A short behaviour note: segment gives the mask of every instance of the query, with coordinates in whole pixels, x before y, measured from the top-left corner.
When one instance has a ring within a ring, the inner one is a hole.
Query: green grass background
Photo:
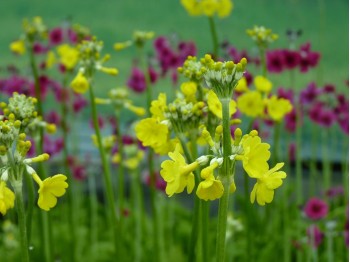
[[[120,75],[116,78],[105,76],[99,76],[97,80],[98,89],[97,93],[101,94],[111,87],[123,85],[129,72],[136,54],[133,48],[117,53],[112,49],[113,43],[130,39],[134,30],[154,31],[158,35],[168,35],[175,33],[182,39],[195,41],[198,47],[199,56],[213,49],[206,17],[190,17],[177,0],[98,0],[54,0],[0,0],[0,7],[0,67],[10,63],[26,65],[27,57],[15,57],[8,50],[9,43],[17,38],[21,31],[21,20],[26,17],[41,16],[49,27],[58,26],[66,17],[71,17],[74,22],[87,26],[100,39],[105,42],[105,51],[112,54],[112,59],[108,64],[119,67]],[[349,55],[348,0],[242,0],[234,2],[235,7],[230,17],[222,20],[216,20],[220,40],[226,38],[237,47],[252,50],[254,44],[245,33],[246,29],[258,25],[264,25],[280,35],[280,39],[270,47],[274,48],[287,46],[285,31],[289,29],[303,29],[303,34],[299,43],[310,41],[313,49],[322,52],[321,67],[306,74],[297,74],[295,88],[302,88],[310,81],[316,81],[321,84],[326,83],[335,83],[339,89],[347,92],[344,82],[348,77],[349,73],[348,60]],[[289,73],[279,76],[271,76],[276,86],[290,86]],[[169,81],[163,81],[158,88],[163,89],[171,85]]]

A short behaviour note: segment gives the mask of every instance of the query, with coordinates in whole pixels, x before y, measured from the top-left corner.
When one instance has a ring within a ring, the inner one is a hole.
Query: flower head
[[[246,115],[254,118],[262,115],[264,111],[264,102],[261,93],[257,91],[249,91],[245,93],[238,97],[237,102],[237,106],[240,111]]]
[[[271,91],[272,87],[272,83],[268,79],[263,76],[256,76],[254,79],[254,83],[256,87],[257,90],[264,93],[269,93]]]
[[[250,199],[251,203],[254,203],[256,198],[259,205],[264,205],[267,203],[271,203],[273,199],[274,195],[274,189],[276,189],[282,185],[282,179],[286,178],[286,173],[283,171],[277,171],[283,167],[284,163],[278,163],[275,167],[269,170],[268,169],[268,168],[257,175],[257,183],[255,184],[250,196]]]
[[[312,198],[310,199],[309,199],[304,208],[304,212],[307,217],[313,220],[318,220],[324,218],[328,213],[328,207],[327,203],[320,199],[316,198]]]
[[[6,186],[6,182],[1,180],[0,181],[0,212],[2,215],[6,215],[8,209],[13,208],[14,206],[15,194]]]
[[[78,72],[77,76],[72,80],[71,85],[71,86],[76,93],[81,94],[85,93],[88,90],[89,86],[89,82],[87,78],[86,78],[82,72]]]
[[[21,55],[25,53],[25,44],[23,40],[19,40],[12,42],[10,45],[10,49],[13,53]]]
[[[221,181],[216,179],[215,178],[213,174],[214,170],[219,166],[219,162],[214,162],[209,166],[205,168],[201,171],[201,176],[204,181],[201,181],[198,186],[196,193],[199,198],[205,200],[205,201],[210,200],[220,199],[224,192],[224,188],[223,185]]]
[[[272,96],[268,101],[267,106],[267,110],[270,117],[275,121],[279,121],[283,119],[285,115],[291,112],[293,108],[292,105],[289,100],[282,98],[277,98],[277,96]]]
[[[57,197],[60,197],[64,195],[68,186],[67,181],[66,183],[67,177],[61,174],[56,175],[48,178],[42,181],[38,175],[34,173],[32,175],[34,179],[38,184],[39,185],[39,189],[38,191],[39,195],[38,204],[40,208],[46,211],[48,211],[52,208],[57,204]]]
[[[156,119],[154,118],[147,118],[142,120],[135,126],[136,135],[139,140],[142,141],[143,146],[148,146],[155,147],[163,145],[167,141],[168,135],[168,126],[161,123]]]
[[[194,175],[192,172],[199,166],[199,162],[194,162],[190,164],[186,164],[185,158],[181,155],[180,151],[180,147],[181,146],[177,145],[174,152],[170,152],[169,157],[173,160],[166,160],[162,162],[161,167],[162,168],[160,173],[162,177],[167,183],[166,189],[166,193],[169,197],[176,193],[182,193],[187,186],[187,192],[191,193],[194,187],[195,182],[194,181]]]

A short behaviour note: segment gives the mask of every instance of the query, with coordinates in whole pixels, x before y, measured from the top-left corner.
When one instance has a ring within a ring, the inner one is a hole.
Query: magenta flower
[[[297,125],[297,113],[295,108],[293,108],[292,111],[285,116],[285,127],[289,132],[294,133],[296,129]],[[302,118],[302,114],[300,117]]]
[[[335,91],[335,86],[331,84],[326,84],[323,88],[323,93],[330,94],[334,93]]]
[[[46,114],[45,118],[46,122],[53,124],[56,124],[54,125],[59,126],[61,122],[61,119],[59,114],[55,111],[52,111],[47,114]]]
[[[320,199],[316,198],[310,198],[306,204],[304,208],[304,212],[306,216],[310,219],[314,220],[318,220],[324,218],[328,213],[328,207],[327,203]]]
[[[281,87],[280,86],[277,90],[277,94],[278,98],[283,98],[289,100],[292,104],[294,99],[294,94],[292,89],[285,89]]]
[[[307,87],[300,92],[300,94],[299,101],[303,104],[308,104],[314,101],[322,91],[321,89],[317,88],[316,83],[312,82],[311,83],[307,85]]]
[[[307,228],[307,235],[309,239],[309,243],[310,245],[313,244],[313,247],[317,248],[322,242],[324,237],[324,235],[316,225],[313,225]]]
[[[127,86],[137,93],[142,93],[144,90],[145,92],[146,86],[145,77],[143,73],[139,68],[135,67],[133,68],[132,69],[131,74],[128,80],[127,81]]]
[[[330,127],[335,121],[336,120],[336,116],[333,112],[332,110],[323,108],[319,111],[318,123],[322,126],[326,127]]]
[[[63,32],[62,28],[53,28],[49,33],[49,43],[52,45],[58,45],[62,43],[63,41]]]
[[[267,68],[269,72],[274,73],[280,73],[283,71],[284,67],[284,56],[282,51],[280,50],[274,50],[272,51],[268,51],[266,55],[267,63]]]
[[[48,49],[40,43],[36,42],[33,45],[33,50],[34,54],[42,54],[46,53]]]
[[[338,186],[330,188],[325,192],[326,197],[333,198],[341,196],[344,194],[344,190],[343,186]]]
[[[58,154],[62,151],[64,144],[64,140],[61,138],[56,138],[58,139],[52,138],[51,138],[48,136],[44,136],[44,152],[48,153],[51,157]]]
[[[160,172],[156,172],[155,177],[155,188],[159,190],[164,192],[166,187],[166,183],[162,178],[159,173]],[[150,176],[148,175],[145,177],[145,181],[146,185],[150,186],[151,185]]]
[[[83,96],[78,94],[74,94],[73,108],[73,112],[76,113],[78,113],[88,105],[88,102]]]
[[[295,68],[299,65],[301,58],[299,52],[291,50],[283,50],[281,51],[284,57],[283,59],[284,63],[284,65],[287,69],[291,69],[290,70]]]
[[[288,149],[288,154],[290,163],[291,162],[295,162],[296,156],[296,147],[295,143],[290,143]]]

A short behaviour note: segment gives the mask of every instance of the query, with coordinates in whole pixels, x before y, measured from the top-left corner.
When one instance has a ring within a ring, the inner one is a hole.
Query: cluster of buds
[[[22,192],[23,176],[29,175],[36,181],[39,186],[39,198],[38,203],[39,207],[47,211],[51,208],[55,206],[57,202],[57,198],[63,195],[68,185],[65,181],[67,177],[61,174],[41,180],[34,168],[30,165],[34,163],[45,161],[49,159],[49,155],[45,153],[32,158],[27,158],[27,154],[32,145],[30,140],[27,140],[25,132],[37,121],[38,117],[35,108],[36,99],[22,95],[14,94],[8,104],[2,103],[2,107],[5,115],[1,116],[0,127],[0,211],[4,216],[8,209],[14,206],[15,195],[7,186],[8,181],[16,192]]]
[[[108,94],[109,98],[106,99],[102,98],[96,98],[95,101],[98,104],[109,104],[113,106],[115,110],[116,113],[118,113],[124,108],[125,108],[139,116],[143,116],[145,113],[145,109],[141,107],[138,107],[133,105],[131,100],[128,99],[129,95],[127,90],[124,88],[115,88],[110,90]]]
[[[202,80],[203,78],[203,76],[206,71],[206,69],[200,61],[197,61],[197,57],[192,56],[188,56],[182,67],[178,67],[178,72],[182,74],[191,81],[198,82]]]
[[[106,55],[101,58],[100,54],[102,50],[103,46],[103,42],[97,40],[94,36],[91,40],[83,40],[77,47],[79,51],[79,65],[80,67],[77,76],[71,81],[71,86],[75,92],[81,94],[85,93],[88,89],[90,84],[89,82],[91,77],[96,71],[100,71],[107,74],[114,76],[118,74],[118,70],[116,68],[112,68],[104,67],[103,64],[110,59],[110,55]]]
[[[151,31],[136,31],[133,33],[133,37],[132,40],[128,40],[124,42],[118,42],[114,44],[114,49],[117,51],[119,51],[134,45],[137,47],[142,48],[146,42],[147,41],[153,39],[155,34]]]
[[[254,28],[252,29],[247,29],[246,32],[252,39],[252,40],[256,42],[257,46],[262,49],[266,49],[268,46],[268,44],[273,42],[278,39],[278,35],[273,33],[271,29],[266,28],[262,26],[254,26]]]
[[[200,60],[202,64],[205,68],[204,78],[209,88],[213,89],[219,99],[224,99],[231,98],[233,94],[234,89],[243,75],[247,62],[246,58],[242,58],[240,62],[236,64],[232,61],[222,62],[215,62],[210,55],[206,54],[205,57]]]

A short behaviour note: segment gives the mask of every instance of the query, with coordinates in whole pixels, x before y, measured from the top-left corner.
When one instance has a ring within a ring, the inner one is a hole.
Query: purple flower
[[[303,104],[308,104],[314,101],[316,98],[321,92],[321,90],[317,88],[316,83],[312,82],[311,83],[307,85],[307,87],[300,92],[300,96],[299,101]]]
[[[274,73],[280,73],[283,71],[284,67],[284,56],[282,51],[280,50],[273,50],[275,51],[271,51],[267,52],[266,58],[267,60],[267,68],[269,72]]]
[[[337,186],[335,187],[329,188],[325,193],[326,196],[330,198],[334,198],[340,196],[342,196],[344,194],[344,190],[343,186]]]
[[[61,138],[56,138],[58,139],[51,138],[48,136],[44,136],[44,152],[48,153],[51,156],[53,156],[61,152],[63,148],[64,144],[64,140]]]
[[[45,117],[45,119],[48,123],[55,124],[57,126],[59,126],[61,122],[61,119],[59,114],[55,111],[53,111],[49,112]]]
[[[41,44],[41,43],[36,42],[33,44],[33,48],[32,46],[34,54],[42,54],[46,53],[48,49]]]
[[[84,108],[88,105],[88,103],[86,99],[81,95],[75,94],[74,96],[73,109],[74,113],[78,113]]]
[[[71,43],[76,44],[78,41],[78,37],[75,31],[71,29],[68,29],[68,37]]]
[[[49,41],[51,45],[58,45],[62,43],[63,39],[63,32],[62,28],[56,28],[52,29],[49,33]]]
[[[309,239],[309,244],[316,248],[321,244],[324,237],[324,235],[316,225],[311,225],[311,226],[307,228],[307,235]]]
[[[288,154],[290,163],[291,162],[295,162],[296,156],[296,147],[295,143],[290,143],[288,149]]]
[[[328,127],[329,127],[334,123],[336,119],[336,115],[334,114],[332,110],[323,108],[319,113],[318,122],[321,126]]]
[[[326,84],[323,88],[323,93],[330,94],[334,93],[335,91],[335,86],[331,84]]]
[[[127,81],[127,86],[137,93],[141,93],[145,91],[146,87],[145,77],[143,73],[139,68],[135,67],[133,68],[132,69],[131,74],[128,80]]]
[[[290,70],[295,68],[299,65],[301,57],[300,56],[299,52],[290,50],[282,50],[284,65],[287,69],[291,69]]]
[[[310,219],[314,220],[318,220],[324,218],[328,213],[328,207],[327,203],[320,199],[316,198],[310,198],[306,204],[304,208],[304,212],[306,216]]]
[[[297,113],[295,108],[293,108],[292,111],[285,116],[285,127],[288,131],[292,133],[295,132],[297,125]],[[301,115],[300,117],[302,117]]]
[[[155,174],[155,188],[159,190],[164,192],[166,187],[166,183],[157,171]],[[145,181],[146,185],[150,186],[151,184],[151,180],[149,179],[151,179],[149,175],[148,174],[145,178]]]
[[[292,89],[284,89],[283,87],[279,87],[277,90],[277,94],[278,98],[283,98],[288,100],[292,103],[294,99],[294,94]]]

